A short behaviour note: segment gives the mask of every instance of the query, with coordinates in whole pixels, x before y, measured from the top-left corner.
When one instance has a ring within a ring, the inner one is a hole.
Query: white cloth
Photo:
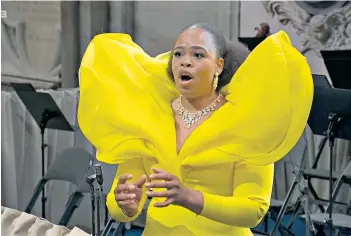
[[[40,218],[33,215],[18,211],[13,209],[2,207],[1,212],[1,235],[12,236],[66,236],[88,236],[88,234],[76,227],[71,230],[65,227],[53,224],[46,220]]]

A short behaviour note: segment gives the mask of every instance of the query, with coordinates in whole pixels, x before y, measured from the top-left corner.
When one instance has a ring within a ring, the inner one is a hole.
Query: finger
[[[146,175],[142,175],[144,176],[140,176],[142,177],[133,184],[136,185],[136,186],[141,188],[145,183],[147,179],[147,176]]]
[[[162,182],[149,182],[145,184],[145,187],[148,188],[166,188],[168,189],[176,187],[176,184],[172,181],[166,181]]]
[[[154,173],[167,173],[167,172],[157,168],[153,167],[152,169]]]
[[[115,189],[114,193],[116,194],[120,194],[122,192],[129,192],[135,190],[136,187],[132,184],[120,184],[122,185],[117,185],[117,187]]]
[[[119,194],[115,195],[115,198],[116,202],[120,201],[131,200],[135,200],[136,196],[137,195],[133,193],[131,194]]]
[[[149,191],[145,194],[149,197],[163,197],[167,198],[172,197],[175,195],[175,191],[171,190],[166,190],[168,191],[157,192],[151,191]]]
[[[159,173],[150,175],[150,179],[153,180],[163,180],[170,181],[174,179],[175,177],[172,175],[166,172],[162,172],[164,173]]]
[[[122,201],[119,201],[117,202],[118,206],[122,207],[126,207],[131,206],[135,204],[135,201],[133,200],[126,200]]]
[[[174,201],[172,198],[170,198],[164,201],[165,202],[154,203],[153,206],[156,207],[166,207],[172,204]]]
[[[120,176],[118,182],[118,184],[125,184],[127,180],[128,180],[132,179],[132,175],[130,174],[124,174]]]

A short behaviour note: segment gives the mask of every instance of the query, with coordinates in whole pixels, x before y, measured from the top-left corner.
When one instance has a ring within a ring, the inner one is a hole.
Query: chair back
[[[53,162],[49,167],[45,175],[44,174],[44,179],[49,180],[60,180],[67,181],[77,186],[79,192],[89,192],[90,188],[86,181],[85,182],[86,174],[89,169],[91,161],[94,159],[92,155],[83,149],[79,148],[68,148],[63,151]]]

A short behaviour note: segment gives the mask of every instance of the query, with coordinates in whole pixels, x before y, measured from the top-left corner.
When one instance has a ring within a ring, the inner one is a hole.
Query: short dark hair
[[[250,52],[248,48],[243,44],[237,41],[230,41],[225,39],[225,38],[219,30],[206,23],[200,23],[185,27],[180,33],[181,33],[190,28],[193,27],[202,29],[211,35],[213,41],[215,45],[216,50],[216,54],[218,58],[224,58],[224,65],[222,73],[219,76],[217,90],[218,91],[230,82],[233,76],[238,69],[241,64],[245,61]],[[174,80],[173,76],[172,67],[172,57],[170,57],[167,68],[167,72],[170,78]]]

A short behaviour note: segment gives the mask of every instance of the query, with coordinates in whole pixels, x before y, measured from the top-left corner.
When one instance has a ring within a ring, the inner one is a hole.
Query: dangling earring
[[[217,90],[216,89],[218,85],[218,72],[216,72],[215,75],[213,82],[213,90]]]

